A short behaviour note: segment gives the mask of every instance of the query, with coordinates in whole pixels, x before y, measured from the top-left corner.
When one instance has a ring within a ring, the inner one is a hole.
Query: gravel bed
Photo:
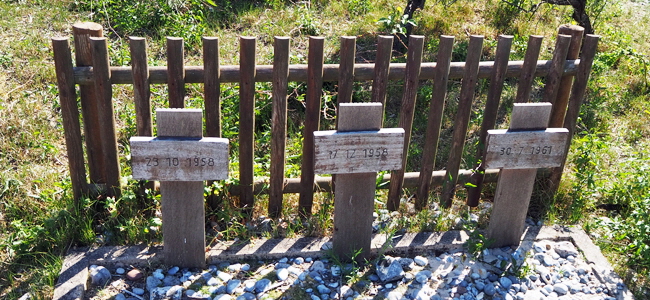
[[[465,252],[447,253],[431,253],[413,257],[398,257],[384,256],[370,265],[358,266],[351,264],[341,264],[327,258],[289,257],[274,261],[224,262],[210,266],[205,270],[182,269],[177,267],[165,268],[150,268],[119,265],[113,267],[91,266],[91,284],[95,287],[87,294],[89,299],[114,299],[118,300],[199,299],[213,300],[294,299],[326,300],[333,299],[429,299],[433,300],[444,299],[470,300],[475,299],[536,299],[617,299],[624,287],[622,282],[602,282],[585,261],[571,242],[538,241],[525,254],[521,249],[501,248],[484,250],[478,259],[470,258]]]

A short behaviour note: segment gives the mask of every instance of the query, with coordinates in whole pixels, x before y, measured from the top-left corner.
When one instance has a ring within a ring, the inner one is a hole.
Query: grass
[[[127,140],[135,131],[131,87],[122,85],[113,88],[125,189],[120,199],[72,199],[50,42],[52,36],[71,36],[71,25],[77,21],[93,20],[103,24],[109,38],[111,64],[128,66],[130,62],[127,35],[146,35],[150,65],[165,65],[164,37],[170,35],[186,38],[186,65],[201,65],[200,36],[208,35],[220,37],[221,65],[238,64],[238,35],[257,35],[257,64],[271,64],[273,35],[291,36],[291,63],[306,63],[308,35],[324,35],[326,63],[337,63],[338,36],[357,35],[357,61],[373,61],[375,35],[400,29],[399,12],[385,8],[403,6],[405,1],[387,0],[284,1],[280,0],[210,1],[188,0],[152,1],[150,5],[125,5],[118,0],[84,1],[13,0],[0,2],[0,65],[4,71],[0,73],[0,213],[0,275],[0,299],[15,299],[29,292],[35,300],[51,298],[64,253],[72,246],[115,244],[155,243],[160,240],[159,195],[149,190],[143,194],[140,184],[128,178]],[[536,197],[531,204],[531,215],[547,223],[578,224],[591,234],[639,299],[650,297],[648,276],[650,269],[650,215],[647,210],[650,193],[650,141],[649,60],[650,45],[647,27],[650,15],[634,2],[618,1],[610,3],[595,0],[590,7],[596,31],[602,38],[560,192],[553,198]],[[545,35],[541,59],[550,59],[557,26],[570,22],[571,8],[543,4],[534,12],[516,10],[500,1],[448,1],[429,2],[423,12],[416,12],[414,34],[426,35],[424,60],[435,61],[438,34],[455,35],[454,61],[464,60],[469,34],[485,35],[484,59],[492,59],[498,34],[514,34],[512,60],[523,59],[528,34]],[[314,214],[308,221],[297,218],[297,195],[286,196],[282,219],[271,221],[270,230],[258,230],[259,217],[265,214],[268,198],[259,194],[251,220],[237,208],[227,186],[238,178],[206,188],[206,195],[214,195],[218,203],[217,209],[207,211],[211,244],[223,239],[330,234],[332,226],[333,195],[326,193],[316,194]],[[446,230],[477,214],[480,227],[486,224],[489,208],[469,209],[458,199],[451,210],[414,212],[411,201],[406,199],[398,212],[384,214],[386,190],[377,191],[376,212],[386,220],[384,230],[396,234],[403,231]],[[305,84],[291,83],[287,177],[297,177],[300,171],[301,115],[304,105]],[[270,108],[269,83],[259,83],[257,89],[256,175],[267,175]],[[237,85],[227,84],[222,87],[224,137],[231,138],[231,149],[237,149]],[[459,85],[457,81],[450,84],[436,169],[442,169],[449,151],[446,136],[450,136]],[[332,128],[336,86],[328,83],[324,87],[322,128]],[[403,82],[391,82],[387,108],[387,126],[395,125]],[[429,82],[421,82],[416,111],[426,112],[432,89]],[[188,107],[203,107],[201,85],[188,85]],[[167,86],[152,86],[153,108],[166,106]],[[417,114],[412,144],[422,145],[426,116]],[[354,101],[369,98],[370,83],[356,83]],[[516,88],[516,82],[508,81],[501,101],[511,104]],[[407,171],[415,170],[421,154],[414,146]],[[484,100],[488,84],[480,83],[477,92],[477,108]],[[470,127],[476,129],[480,125],[481,111],[476,109]],[[501,127],[507,125],[507,108],[500,112]],[[474,162],[468,150],[465,169]],[[405,57],[397,53],[394,62],[405,62]],[[390,16],[398,22],[376,22]],[[532,2],[520,0],[521,8]],[[237,170],[236,159],[230,167]]]

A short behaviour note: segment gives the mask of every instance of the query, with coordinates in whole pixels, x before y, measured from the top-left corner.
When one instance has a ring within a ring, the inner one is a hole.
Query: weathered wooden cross
[[[564,128],[546,128],[548,123],[552,107],[550,103],[515,103],[513,110],[509,130],[489,130],[486,146],[486,154],[484,160],[487,168],[503,168],[500,172],[490,221],[487,232],[487,238],[494,241],[491,246],[498,247],[519,244],[524,228],[526,216],[538,168],[547,168],[560,166],[564,160],[566,144],[569,140],[569,131]]]
[[[383,110],[381,103],[341,103],[338,112],[338,131],[314,131],[315,165],[315,174],[336,174],[335,183],[333,250],[340,258],[348,260],[354,257],[360,260],[367,258],[371,247],[372,224],[377,172],[384,170],[394,170],[402,168],[402,159],[404,144],[404,130],[400,128],[391,128],[381,129]]]
[[[202,109],[156,109],[157,119],[158,137],[132,137],[130,141],[133,178],[160,181],[164,258],[166,264],[184,267],[196,267],[203,268],[205,264],[205,221],[204,198],[204,180],[219,180],[226,179],[228,175],[228,140],[224,138],[203,138]]]

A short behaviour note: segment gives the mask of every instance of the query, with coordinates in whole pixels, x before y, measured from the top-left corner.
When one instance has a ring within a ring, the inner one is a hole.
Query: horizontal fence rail
[[[356,37],[341,37],[340,64],[324,64],[324,37],[309,37],[308,64],[289,65],[290,38],[275,38],[273,65],[256,65],[256,37],[240,37],[240,65],[219,65],[219,39],[208,37],[203,38],[203,66],[188,66],[184,64],[183,39],[167,38],[167,66],[147,66],[146,39],[130,37],[131,67],[108,66],[107,45],[100,25],[93,23],[77,23],[73,27],[76,66],[72,65],[71,51],[67,38],[52,38],[60,100],[74,194],[77,198],[99,188],[109,196],[119,196],[119,170],[111,90],[113,84],[133,84],[137,135],[152,136],[151,98],[150,84],[167,84],[169,88],[169,105],[173,108],[184,108],[185,83],[202,83],[204,88],[206,136],[221,137],[221,83],[239,83],[239,184],[228,188],[232,194],[239,196],[240,205],[250,210],[254,204],[255,195],[269,194],[269,214],[275,218],[282,212],[283,194],[300,193],[299,210],[303,215],[311,214],[314,192],[331,192],[337,177],[314,176],[314,161],[313,132],[319,130],[323,82],[338,82],[338,103],[352,102],[354,81],[372,81],[372,101],[386,104],[388,81],[403,81],[404,86],[398,123],[405,130],[404,153],[408,153],[419,86],[421,80],[433,80],[433,90],[430,103],[420,172],[393,171],[378,178],[379,185],[389,189],[387,205],[390,210],[398,210],[403,188],[417,188],[415,208],[426,209],[431,186],[442,186],[441,202],[448,207],[459,184],[468,184],[468,205],[477,206],[483,182],[497,182],[499,170],[486,169],[479,162],[472,171],[460,169],[478,79],[488,79],[489,85],[483,120],[478,136],[478,145],[484,145],[487,131],[495,126],[505,78],[518,78],[516,102],[529,102],[535,77],[544,77],[545,85],[541,101],[554,104],[549,126],[558,127],[564,125],[575,126],[598,40],[597,36],[586,35],[583,48],[583,28],[575,26],[560,26],[552,60],[538,60],[542,37],[532,35],[523,61],[508,61],[513,37],[504,35],[499,37],[494,61],[481,61],[483,36],[470,36],[466,62],[451,62],[454,37],[441,35],[436,62],[422,62],[424,36],[410,36],[407,63],[391,63],[393,36],[378,36],[376,61],[372,63],[355,63]],[[285,178],[287,123],[287,82],[306,82],[301,178]],[[272,82],[271,158],[269,176],[263,179],[254,179],[255,82]],[[449,157],[444,170],[433,170],[441,132],[449,79],[462,79]],[[552,180],[549,193],[553,194],[561,175],[561,168],[541,173]],[[476,148],[476,158],[484,157],[483,148]],[[84,125],[80,127],[78,101]],[[79,100],[76,94],[76,84],[80,90]],[[408,162],[405,154],[403,166]],[[582,46],[583,56],[578,57]]]

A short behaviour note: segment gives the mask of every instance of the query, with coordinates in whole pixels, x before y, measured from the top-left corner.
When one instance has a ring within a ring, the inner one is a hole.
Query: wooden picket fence
[[[468,205],[477,206],[482,182],[496,182],[499,170],[484,170],[480,165],[474,170],[460,170],[475,89],[479,78],[489,78],[489,87],[480,133],[479,144],[484,144],[488,129],[494,128],[505,78],[519,78],[515,102],[530,102],[534,77],[545,77],[542,101],[554,104],[549,127],[566,127],[573,133],[585,91],[598,40],[597,36],[587,35],[583,38],[583,29],[576,26],[560,26],[552,60],[538,60],[543,37],[530,36],[524,61],[508,61],[513,37],[504,35],[499,37],[494,61],[481,61],[483,36],[470,36],[466,62],[451,62],[454,37],[441,35],[436,62],[422,62],[424,36],[410,36],[406,63],[390,63],[393,43],[391,36],[379,36],[375,63],[355,63],[355,37],[341,37],[340,64],[324,64],[323,37],[309,38],[308,64],[289,65],[289,38],[275,37],[273,65],[255,65],[256,38],[240,36],[240,65],[220,65],[218,38],[203,38],[203,66],[184,66],[183,39],[171,37],[167,39],[167,66],[148,66],[145,39],[130,37],[131,67],[110,66],[107,51],[107,39],[103,37],[101,25],[94,23],[78,23],[73,26],[75,61],[74,66],[67,36],[52,39],[72,185],[76,199],[100,188],[109,195],[118,195],[120,172],[112,97],[112,86],[116,84],[133,84],[137,132],[141,136],[152,136],[150,84],[167,84],[169,88],[169,107],[184,108],[185,83],[204,83],[206,137],[221,137],[220,87],[221,83],[239,83],[239,184],[230,190],[240,198],[240,206],[253,207],[255,194],[262,192],[262,185],[269,183],[269,215],[277,216],[281,213],[284,193],[300,193],[300,212],[310,215],[314,191],[331,191],[332,179],[328,177],[316,177],[313,172],[314,162],[313,131],[318,131],[323,81],[338,81],[338,103],[351,102],[354,81],[372,81],[372,101],[385,103],[388,81],[403,80],[405,85],[402,99],[398,126],[405,129],[404,153],[408,153],[418,86],[421,80],[434,80],[420,172],[394,171],[380,179],[389,182],[388,209],[397,210],[403,187],[417,188],[415,205],[420,209],[426,207],[431,186],[442,186],[442,202],[449,206],[458,184],[470,182],[474,187],[469,190]],[[307,83],[301,174],[301,178],[284,178],[287,119],[287,85],[289,81]],[[268,181],[253,181],[255,82],[272,82],[272,116],[270,170]],[[433,170],[446,98],[448,79],[462,79],[462,83],[449,158],[445,170]],[[560,181],[562,167],[552,171],[549,179],[551,190]],[[79,120],[79,101],[83,120],[83,135]],[[476,157],[483,157],[479,147]]]

